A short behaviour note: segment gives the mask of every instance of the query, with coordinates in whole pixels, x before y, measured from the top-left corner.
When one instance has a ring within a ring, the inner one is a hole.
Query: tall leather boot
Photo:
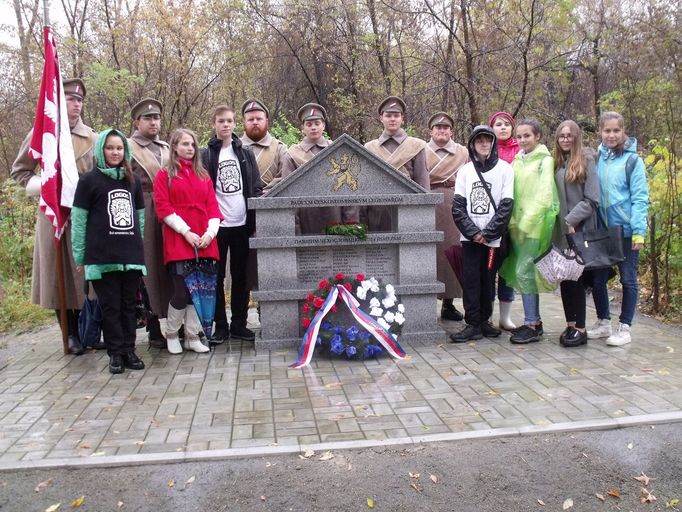
[[[182,353],[182,346],[179,341],[178,332],[185,318],[185,312],[187,308],[184,308],[180,310],[176,309],[171,305],[169,304],[166,322],[166,331],[167,349],[170,354],[178,354]]]
[[[67,332],[68,352],[73,355],[82,355],[85,350],[79,339],[77,321],[79,311],[67,310]],[[59,324],[61,327],[61,321],[60,310],[56,309],[55,312]]]
[[[193,305],[189,304],[186,309],[185,318],[185,342],[187,349],[199,353],[204,353],[211,350],[200,341],[199,333],[202,329],[200,321]]]

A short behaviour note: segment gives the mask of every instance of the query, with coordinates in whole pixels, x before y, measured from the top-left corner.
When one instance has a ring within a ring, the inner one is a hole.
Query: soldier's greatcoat
[[[260,141],[254,141],[245,134],[242,135],[241,140],[244,146],[251,148],[256,158],[263,185],[267,187],[273,179],[281,176],[282,168],[287,152],[286,145],[274,137],[268,132]]]
[[[444,251],[453,244],[460,244],[460,233],[454,222],[452,214],[452,205],[454,194],[454,188],[457,172],[469,159],[468,152],[465,147],[450,140],[444,147],[438,146],[432,139],[425,148],[427,167],[429,171],[431,191],[444,193],[444,202],[436,206],[436,229],[444,232],[444,241],[437,244],[437,279],[445,284],[445,293],[439,294],[439,298],[458,298],[462,296],[462,288],[456,277],[445,256]]]
[[[163,261],[163,248],[162,227],[157,218],[154,202],[153,189],[154,178],[160,169],[168,167],[170,159],[170,149],[167,143],[158,139],[152,140],[145,137],[136,131],[129,140],[132,151],[132,165],[133,173],[141,180],[145,206],[145,222],[144,243],[145,263],[147,270],[147,276],[143,278],[153,314],[162,317],[166,316],[169,301],[172,294],[170,279]]]
[[[47,309],[59,309],[59,297],[56,266],[56,252],[54,242],[54,228],[45,214],[38,207],[32,270],[32,303]],[[80,309],[84,300],[83,285],[83,275],[76,273],[71,247],[71,229],[69,221],[62,237],[66,299],[65,309]],[[77,168],[80,176],[94,168],[94,154],[93,150],[98,134],[79,119],[71,133]],[[17,157],[12,166],[11,177],[25,188],[31,177],[35,176],[40,170],[35,161],[29,154],[29,147],[32,135],[32,129],[23,141]]]

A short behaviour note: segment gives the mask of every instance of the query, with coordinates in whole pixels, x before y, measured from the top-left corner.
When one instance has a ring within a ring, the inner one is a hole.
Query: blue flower
[[[336,334],[331,338],[330,343],[333,344],[338,343],[342,343],[342,339],[340,335],[338,334]]]
[[[332,328],[332,324],[326,321],[323,321],[321,324],[321,329],[326,330],[330,329]]]
[[[348,345],[346,348],[346,353],[349,358],[354,356],[355,355],[357,351],[356,347],[352,345]]]
[[[316,340],[316,345],[321,345],[322,343],[322,339],[319,335]]]
[[[355,341],[359,333],[359,331],[356,326],[352,326],[346,330],[346,336],[349,341]]]
[[[365,349],[363,356],[365,359],[374,357],[378,356],[383,352],[383,348],[379,346],[375,345],[368,345]]]
[[[339,355],[343,353],[345,348],[342,342],[338,342],[336,343],[332,342],[331,347],[330,349],[332,353]]]
[[[333,331],[336,335],[340,335],[343,331],[343,328],[339,326],[335,326],[333,329]]]
[[[369,332],[365,330],[364,330],[359,333],[360,340],[367,341],[371,336]]]

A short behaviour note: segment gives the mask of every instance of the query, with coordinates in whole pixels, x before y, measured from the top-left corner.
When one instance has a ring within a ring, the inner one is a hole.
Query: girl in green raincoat
[[[540,143],[542,132],[538,121],[534,119],[525,119],[516,126],[516,134],[521,150],[511,164],[514,171],[514,205],[509,225],[510,243],[510,252],[499,271],[508,284],[521,292],[524,311],[524,325],[514,331],[510,339],[512,343],[523,344],[538,341],[543,332],[539,308],[539,292],[552,290],[552,286],[547,283],[536,270],[533,260],[546,251],[551,245],[553,228],[559,209],[559,202],[554,177],[554,161],[546,146]]]

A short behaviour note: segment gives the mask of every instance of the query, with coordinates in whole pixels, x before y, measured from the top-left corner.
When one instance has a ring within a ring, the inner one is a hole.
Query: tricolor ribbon
[[[291,368],[297,369],[308,365],[312,358],[321,323],[334,304],[339,296],[349,309],[358,323],[370,333],[386,350],[392,356],[398,359],[406,359],[406,354],[400,346],[393,335],[386,330],[370,315],[360,309],[358,300],[342,285],[335,285],[330,291],[325,301],[317,312],[302,339],[297,362],[291,365]]]

